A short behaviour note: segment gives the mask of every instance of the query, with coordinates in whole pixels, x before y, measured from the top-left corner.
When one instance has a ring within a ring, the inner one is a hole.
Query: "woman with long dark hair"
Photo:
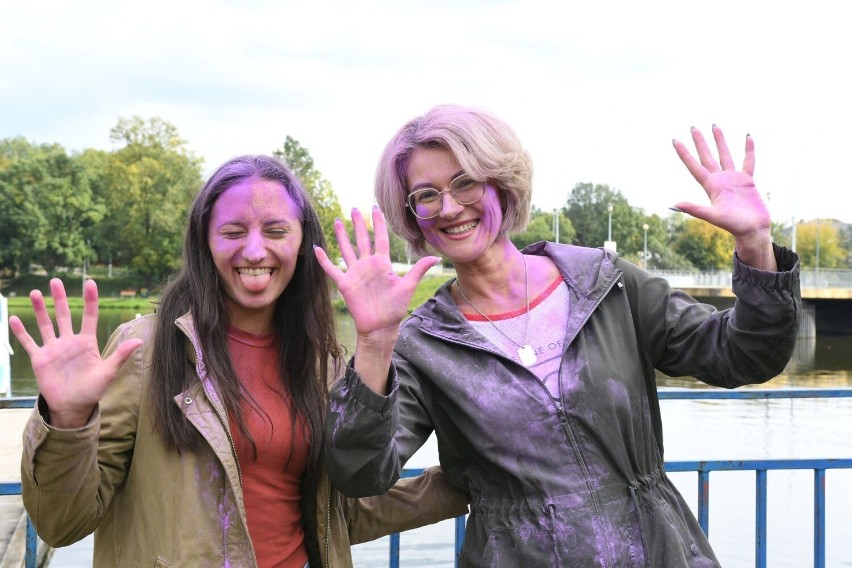
[[[332,488],[324,470],[322,455],[328,378],[340,370],[343,352],[335,337],[333,314],[325,275],[311,249],[325,244],[320,225],[308,195],[286,165],[268,156],[243,156],[222,164],[196,196],[190,210],[181,270],[163,289],[156,312],[123,325],[112,336],[101,358],[96,340],[97,290],[93,280],[84,284],[85,306],[80,334],[74,334],[62,281],[51,280],[58,337],[39,291],[30,294],[44,345],[38,346],[16,317],[9,325],[31,358],[41,396],[25,431],[22,468],[23,500],[41,538],[53,546],[64,546],[95,532],[95,566],[244,566],[323,567],[352,566],[348,545],[465,513],[466,496],[448,485],[439,469],[432,469],[416,480],[400,482],[385,498],[346,500]]]

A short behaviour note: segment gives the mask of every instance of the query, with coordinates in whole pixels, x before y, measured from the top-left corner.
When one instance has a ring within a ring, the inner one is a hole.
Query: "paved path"
[[[0,482],[20,482],[20,466],[22,447],[22,431],[32,410],[22,409],[1,409],[0,414]],[[15,551],[9,545],[24,512],[21,496],[0,496],[0,568],[16,566],[15,561],[23,557],[25,543],[18,540],[12,542]],[[22,550],[16,550],[20,546]]]

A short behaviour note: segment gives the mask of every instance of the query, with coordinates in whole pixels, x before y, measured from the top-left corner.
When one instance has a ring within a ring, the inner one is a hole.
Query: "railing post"
[[[37,534],[34,526],[28,514],[27,517],[26,532],[25,568],[37,568]]]
[[[463,515],[455,518],[455,568],[459,568],[460,564],[460,557],[462,546],[464,541],[466,517],[467,516]]]
[[[709,537],[709,492],[710,486],[709,475],[710,471],[698,471],[698,495],[699,499],[698,506],[698,521],[705,535]]]
[[[826,545],[825,534],[826,527],[825,522],[825,469],[814,469],[814,568],[825,568],[825,549]]]
[[[766,568],[767,562],[767,469],[756,469],[756,533],[755,537],[756,557],[756,568]]]
[[[400,533],[394,533],[390,535],[389,568],[399,568],[400,558]]]

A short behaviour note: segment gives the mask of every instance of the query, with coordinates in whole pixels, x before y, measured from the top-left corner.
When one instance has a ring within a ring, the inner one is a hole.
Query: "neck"
[[[229,310],[230,325],[242,331],[256,335],[263,335],[272,332],[274,328],[273,324],[272,311],[268,310],[254,311],[256,310],[239,310],[232,307]]]
[[[527,298],[527,281],[524,258],[520,251],[510,243],[510,247],[504,247],[499,254],[490,254],[487,259],[482,257],[476,261],[456,266],[457,276],[456,288],[461,288],[467,301],[457,290],[453,290],[454,299],[464,312],[476,312],[468,303],[468,301],[485,313],[501,313],[526,307]]]

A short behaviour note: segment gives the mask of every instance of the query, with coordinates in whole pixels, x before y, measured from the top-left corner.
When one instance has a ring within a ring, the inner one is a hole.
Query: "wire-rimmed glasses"
[[[468,174],[464,173],[452,179],[447,189],[442,191],[429,187],[422,188],[409,193],[407,200],[407,206],[417,218],[424,220],[432,219],[440,214],[443,206],[443,194],[448,192],[459,205],[470,205],[480,200],[484,194],[485,183],[473,180]]]

